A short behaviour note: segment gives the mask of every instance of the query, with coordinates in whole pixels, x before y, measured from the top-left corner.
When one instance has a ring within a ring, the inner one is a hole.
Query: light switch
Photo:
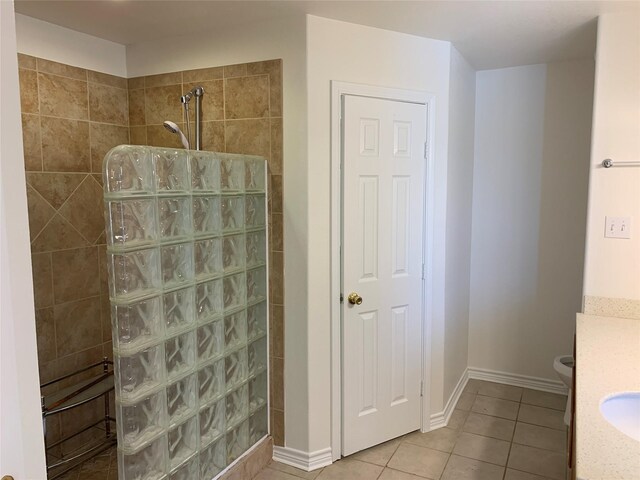
[[[614,217],[606,216],[605,219],[605,237],[610,238],[631,239],[631,217]]]

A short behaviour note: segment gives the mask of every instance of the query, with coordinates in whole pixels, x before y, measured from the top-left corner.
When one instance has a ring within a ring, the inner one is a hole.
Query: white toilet
[[[559,377],[569,390],[564,420],[565,425],[570,425],[571,415],[572,380],[574,361],[572,355],[566,355],[555,357],[553,366]]]

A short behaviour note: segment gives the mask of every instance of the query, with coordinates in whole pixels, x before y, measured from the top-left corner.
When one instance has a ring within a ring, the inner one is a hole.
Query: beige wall
[[[111,356],[111,326],[107,283],[101,167],[103,155],[113,146],[129,142],[126,79],[20,54],[19,69],[28,207],[33,272],[40,379],[44,382],[101,360],[103,356]],[[100,400],[73,411],[50,417],[48,429],[49,440],[77,431],[91,420],[98,420],[102,414]],[[68,452],[99,431],[83,435],[67,445]]]
[[[283,266],[284,250],[282,204],[283,186],[283,111],[282,60],[264,61],[173,72],[129,79],[129,116],[131,143],[182,148],[178,135],[172,134],[162,126],[164,120],[177,122],[186,135],[180,96],[198,84],[205,89],[202,104],[202,150],[259,155],[267,159],[269,176],[270,281],[270,348],[271,428],[275,445],[284,445],[284,390],[283,379],[284,357],[284,278]],[[192,141],[195,136],[193,123],[195,104],[191,101]]]

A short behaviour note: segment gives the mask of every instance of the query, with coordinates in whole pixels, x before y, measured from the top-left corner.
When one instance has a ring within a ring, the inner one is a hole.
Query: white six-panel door
[[[424,146],[426,138],[426,105],[346,95],[343,99],[343,151],[342,288],[344,299],[342,306],[343,452],[345,456],[420,428],[421,402],[421,346],[424,180]],[[350,303],[348,296],[354,292],[363,299],[360,305]]]

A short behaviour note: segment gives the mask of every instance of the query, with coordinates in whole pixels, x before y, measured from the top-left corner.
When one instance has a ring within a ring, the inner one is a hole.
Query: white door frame
[[[423,284],[422,307],[422,381],[424,386],[422,400],[421,429],[424,433],[430,429],[431,331],[433,314],[431,305],[433,283],[432,278],[434,222],[434,148],[433,141],[435,134],[435,95],[425,92],[342,82],[331,80],[331,266],[330,286],[331,336],[331,439],[332,461],[338,460],[341,456],[342,448],[342,397],[341,385],[342,377],[341,350],[342,345],[341,330],[341,306],[339,300],[341,292],[341,265],[340,260],[342,195],[341,190],[341,166],[342,138],[341,119],[342,109],[341,100],[343,95],[354,95],[427,105],[427,140],[425,178],[424,232],[423,257],[425,264],[425,280]]]

